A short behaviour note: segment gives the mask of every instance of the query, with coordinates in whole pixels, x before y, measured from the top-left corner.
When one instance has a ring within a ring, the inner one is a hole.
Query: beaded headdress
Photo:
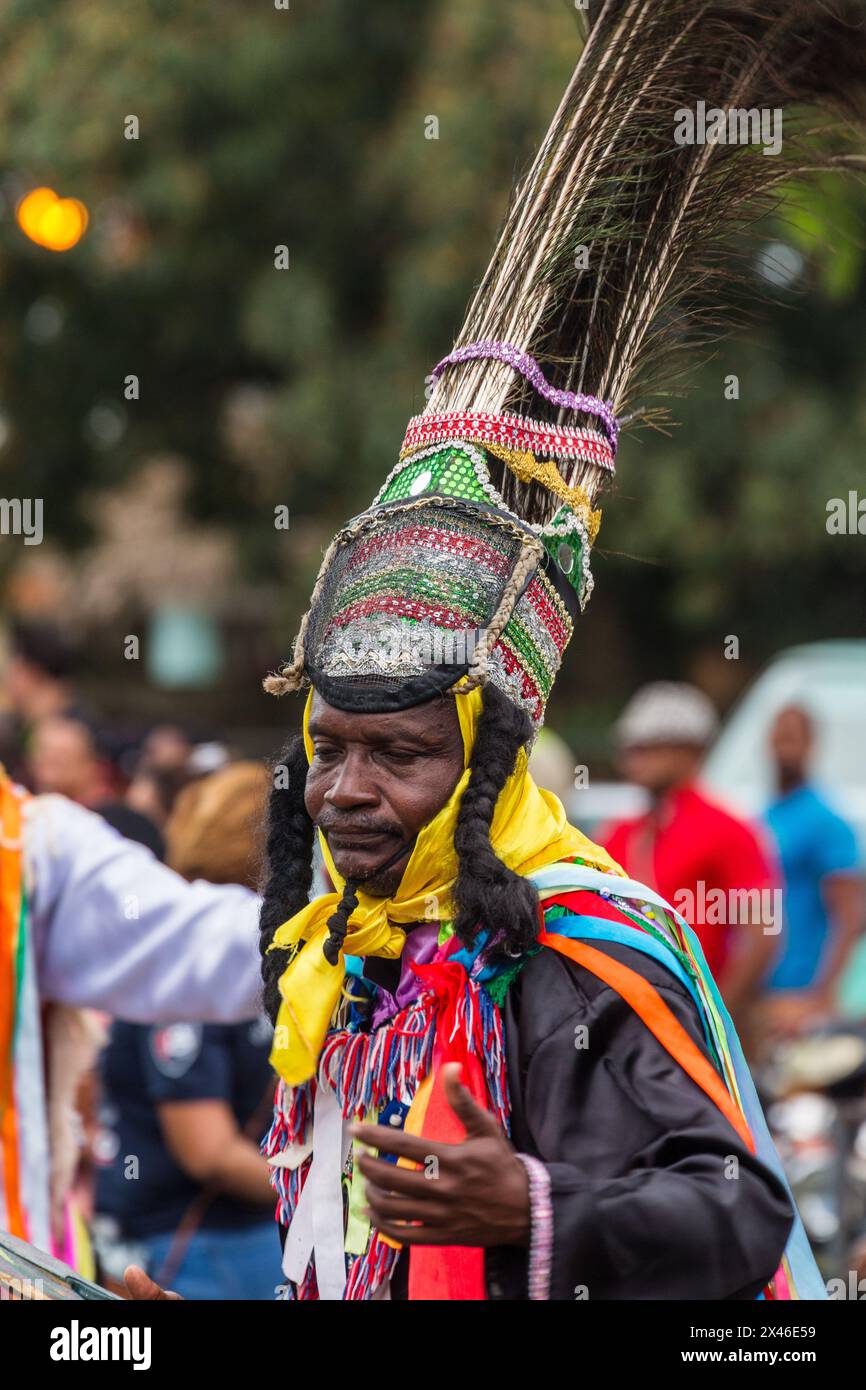
[[[491,682],[528,713],[537,730],[574,624],[593,590],[589,555],[599,529],[598,491],[613,475],[620,426],[660,414],[636,404],[636,395],[670,382],[677,369],[672,356],[719,335],[718,281],[743,226],[769,207],[782,179],[819,161],[813,145],[803,151],[793,116],[777,159],[746,141],[699,140],[684,118],[699,110],[776,112],[786,99],[845,102],[858,87],[861,48],[838,42],[845,23],[859,18],[857,3],[731,0],[709,5],[696,0],[607,0],[592,7],[581,59],[533,163],[516,191],[490,265],[470,305],[454,349],[433,369],[433,388],[424,412],[410,421],[399,457],[370,506],[342,529],[326,552],[289,664],[264,684],[278,695],[311,681],[328,702],[342,709],[384,712],[410,707],[442,691]]]

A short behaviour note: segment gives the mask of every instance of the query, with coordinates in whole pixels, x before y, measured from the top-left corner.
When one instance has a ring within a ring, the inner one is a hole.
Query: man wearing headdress
[[[289,663],[265,684],[276,695],[307,689],[302,731],[281,753],[272,794],[261,938],[266,1007],[276,1026],[272,1061],[280,1079],[266,1151],[277,1193],[287,1300],[825,1297],[733,1028],[693,931],[655,891],[634,881],[569,823],[559,800],[532,781],[526,762],[573,627],[593,588],[589,554],[601,520],[593,499],[612,471],[623,416],[647,418],[634,398],[675,348],[699,340],[722,241],[760,207],[782,174],[819,161],[813,145],[798,163],[796,133],[777,160],[727,145],[677,143],[683,108],[777,108],[794,90],[802,103],[862,93],[863,47],[844,0],[819,7],[796,0],[714,7],[689,0],[602,0],[569,90],[515,199],[491,262],[423,413],[411,421],[398,459],[369,508],[346,524],[327,550]],[[315,833],[334,889],[310,899]],[[136,1274],[137,1296],[166,1296]]]
[[[450,1298],[749,1298],[761,1292],[779,1266],[792,1218],[784,1183],[755,1154],[750,1134],[715,1072],[689,975],[656,946],[666,914],[655,899],[619,877],[610,859],[568,825],[559,801],[534,785],[525,767],[530,718],[493,684],[464,695],[440,695],[405,710],[369,714],[342,710],[313,690],[305,716],[306,770],[294,750],[287,761],[339,892],[300,911],[274,938],[281,947],[292,932],[305,942],[284,977],[273,1061],[285,1079],[268,1146],[286,1226],[285,1269],[299,1296]],[[282,867],[271,883],[265,915],[308,861],[304,812],[288,794],[270,834],[282,838]],[[344,974],[344,951],[361,958],[359,974]],[[343,1166],[352,1173],[344,1224]],[[313,1053],[319,1060],[315,1083],[309,1073]]]
[[[534,784],[526,762],[572,630],[591,592],[590,550],[600,523],[594,495],[612,473],[623,414],[686,332],[700,327],[709,256],[776,182],[781,166],[732,147],[684,147],[673,140],[678,112],[695,104],[775,108],[794,84],[803,100],[823,98],[839,9],[787,3],[713,7],[673,0],[600,4],[577,70],[533,165],[518,189],[497,248],[452,350],[434,370],[435,389],[371,506],[348,523],[328,548],[289,663],[265,684],[276,695],[307,689],[302,732],[283,752],[270,810],[269,872],[261,923],[266,1006],[275,1023],[273,1063],[281,1079],[266,1149],[277,1187],[286,1299],[687,1298],[824,1297],[824,1291],[768,1133],[737,1038],[693,931],[655,891],[634,881],[568,822],[559,799]],[[334,890],[309,900],[315,832]],[[844,75],[835,67],[837,97],[863,57],[847,30]]]

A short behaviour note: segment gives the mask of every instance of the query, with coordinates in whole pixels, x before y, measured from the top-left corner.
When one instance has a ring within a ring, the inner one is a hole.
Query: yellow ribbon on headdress
[[[449,921],[456,915],[451,893],[458,871],[453,839],[461,798],[471,776],[468,769],[482,707],[482,690],[454,694],[464,746],[464,771],[446,804],[419,833],[397,890],[391,898],[372,897],[359,889],[344,945],[345,955],[399,958],[405,941],[404,926],[426,920]],[[336,968],[327,961],[322,948],[329,934],[327,923],[340,901],[344,883],[334,864],[325,836],[318,832],[325,863],[336,891],[318,897],[277,929],[269,949],[296,949],[279,983],[281,1002],[270,1061],[285,1083],[296,1086],[314,1076],[325,1037],[342,994],[345,977],[343,954]],[[594,867],[621,873],[606,852],[569,824],[561,801],[552,793],[537,786],[529,773],[527,752],[523,748],[497,802],[489,836],[495,851],[508,867],[522,875],[577,854]],[[308,761],[312,761],[314,751],[308,728],[313,693],[311,689],[304,709],[303,732]]]

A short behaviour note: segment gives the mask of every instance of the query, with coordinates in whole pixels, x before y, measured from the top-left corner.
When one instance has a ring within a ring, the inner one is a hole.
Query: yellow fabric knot
[[[486,443],[485,447],[489,453],[503,461],[520,481],[527,482],[537,481],[578,513],[584,519],[591,545],[595,540],[600,526],[602,512],[593,510],[591,497],[584,487],[570,487],[562,477],[554,461],[540,461],[528,450],[513,450],[503,445]]]

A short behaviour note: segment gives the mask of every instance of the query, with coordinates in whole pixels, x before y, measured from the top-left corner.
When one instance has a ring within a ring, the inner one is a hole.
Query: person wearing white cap
[[[716,710],[706,694],[686,683],[654,682],[635,692],[614,728],[622,775],[648,792],[652,803],[647,813],[609,826],[601,842],[630,875],[653,886],[679,909],[698,935],[711,970],[732,1012],[740,1012],[753,998],[775,950],[779,935],[775,919],[775,872],[772,860],[755,829],[709,798],[697,782],[703,756],[719,725]]]
[[[712,700],[696,687],[682,682],[659,681],[648,684],[637,691],[623,711],[615,730],[619,747],[636,747],[671,746],[671,734],[676,732],[681,747],[687,751],[690,758],[704,749],[714,738],[718,728],[718,717]]]

